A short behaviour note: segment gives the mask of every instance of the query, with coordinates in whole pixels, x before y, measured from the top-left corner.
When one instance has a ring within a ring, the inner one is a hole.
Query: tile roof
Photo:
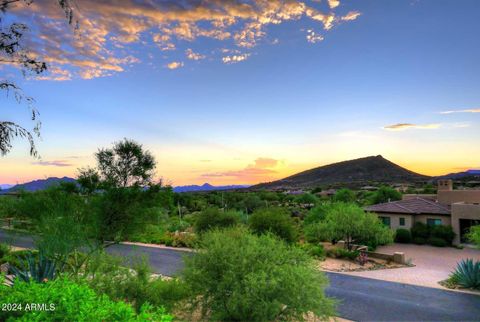
[[[429,214],[446,215],[450,215],[451,213],[449,206],[437,203],[438,202],[423,198],[418,197],[414,198],[373,205],[364,208],[366,209],[364,210],[379,213],[393,213],[416,214]]]

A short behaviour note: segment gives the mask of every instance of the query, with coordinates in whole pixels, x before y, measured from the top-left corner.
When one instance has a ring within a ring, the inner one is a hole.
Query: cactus
[[[21,268],[14,266],[10,268],[15,277],[23,281],[27,282],[34,281],[39,283],[48,281],[54,279],[56,276],[56,265],[54,261],[46,257],[42,254],[39,253],[38,262],[33,254],[28,254]]]
[[[480,261],[473,262],[473,259],[466,259],[458,263],[455,271],[450,277],[459,285],[466,288],[471,288],[480,289]]]

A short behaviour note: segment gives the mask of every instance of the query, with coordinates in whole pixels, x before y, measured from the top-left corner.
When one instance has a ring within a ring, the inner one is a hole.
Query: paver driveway
[[[424,245],[402,244],[394,244],[380,247],[376,250],[383,253],[404,252],[406,259],[411,259],[414,267],[358,272],[351,272],[346,274],[389,281],[430,287],[443,288],[438,282],[447,278],[454,269],[459,261],[466,258],[472,258],[475,260],[480,260],[480,250],[471,248],[458,249],[449,247],[442,248]]]

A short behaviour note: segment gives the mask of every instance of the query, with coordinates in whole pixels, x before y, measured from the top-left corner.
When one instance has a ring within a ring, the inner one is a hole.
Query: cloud
[[[446,114],[463,113],[480,113],[480,108],[475,108],[473,109],[467,109],[459,110],[455,110],[443,111],[439,113],[441,114]]]
[[[360,12],[356,11],[351,11],[346,14],[346,15],[341,17],[341,20],[344,21],[352,21],[357,19],[361,14]]]
[[[198,53],[193,52],[192,49],[187,49],[185,52],[186,55],[188,59],[193,60],[201,60],[206,58],[206,56]]]
[[[307,29],[307,34],[306,38],[308,42],[312,43],[316,43],[321,41],[325,39],[324,38],[322,35],[315,33],[316,32],[310,29],[308,31]]]
[[[437,129],[441,127],[441,124],[423,124],[423,125],[407,123],[398,123],[396,124],[390,125],[383,127],[383,129],[391,131],[402,131],[412,129]]]
[[[267,26],[293,22],[304,25],[306,18],[321,24],[326,31],[341,22],[355,19],[360,13],[353,11],[343,16],[340,12],[335,12],[339,7],[339,0],[329,0],[329,12],[320,11],[316,2],[308,4],[298,0],[225,0],[186,0],[182,1],[162,0],[137,1],[133,0],[83,0],[78,2],[74,12],[81,28],[74,34],[72,27],[67,25],[64,15],[54,0],[37,0],[27,7],[22,0],[6,13],[15,21],[25,22],[32,27],[27,35],[26,44],[28,48],[32,48],[31,55],[48,62],[49,71],[37,79],[44,80],[67,80],[80,77],[86,79],[109,76],[121,72],[141,62],[138,58],[138,46],[172,52],[185,43],[190,43],[203,38],[209,38],[224,43],[221,47],[246,48],[253,48],[266,39],[265,44],[269,42]],[[245,54],[231,60],[226,58],[228,62],[235,62],[246,58]],[[191,54],[191,59],[202,57]]]
[[[233,63],[237,63],[245,60],[251,55],[249,54],[242,54],[238,55],[226,56],[222,58],[223,63],[228,64]]]
[[[31,164],[35,165],[46,166],[65,167],[69,167],[74,165],[73,164],[65,160],[55,160],[53,161],[40,161],[32,162]]]
[[[172,62],[166,65],[167,68],[172,70],[180,68],[184,66],[184,63],[183,62],[179,62],[176,61]]]
[[[225,177],[234,178],[240,180],[248,181],[253,180],[257,180],[277,174],[277,172],[274,168],[280,165],[281,162],[278,160],[270,158],[257,158],[254,163],[249,165],[243,169],[239,170],[234,170],[222,172],[207,173],[200,176],[203,178],[212,178]]]
[[[339,6],[340,4],[340,0],[328,0],[329,7],[332,9],[333,9]]]

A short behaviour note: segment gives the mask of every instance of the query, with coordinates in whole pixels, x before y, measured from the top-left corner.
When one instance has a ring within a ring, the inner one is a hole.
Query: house
[[[453,184],[451,180],[438,180],[438,190],[436,195],[404,195],[402,200],[379,204],[366,207],[365,210],[374,213],[387,225],[393,229],[403,228],[410,229],[415,222],[421,222],[428,225],[451,225],[456,235],[453,244],[459,244],[466,241],[465,236],[471,226],[480,225],[480,190],[453,190]]]

